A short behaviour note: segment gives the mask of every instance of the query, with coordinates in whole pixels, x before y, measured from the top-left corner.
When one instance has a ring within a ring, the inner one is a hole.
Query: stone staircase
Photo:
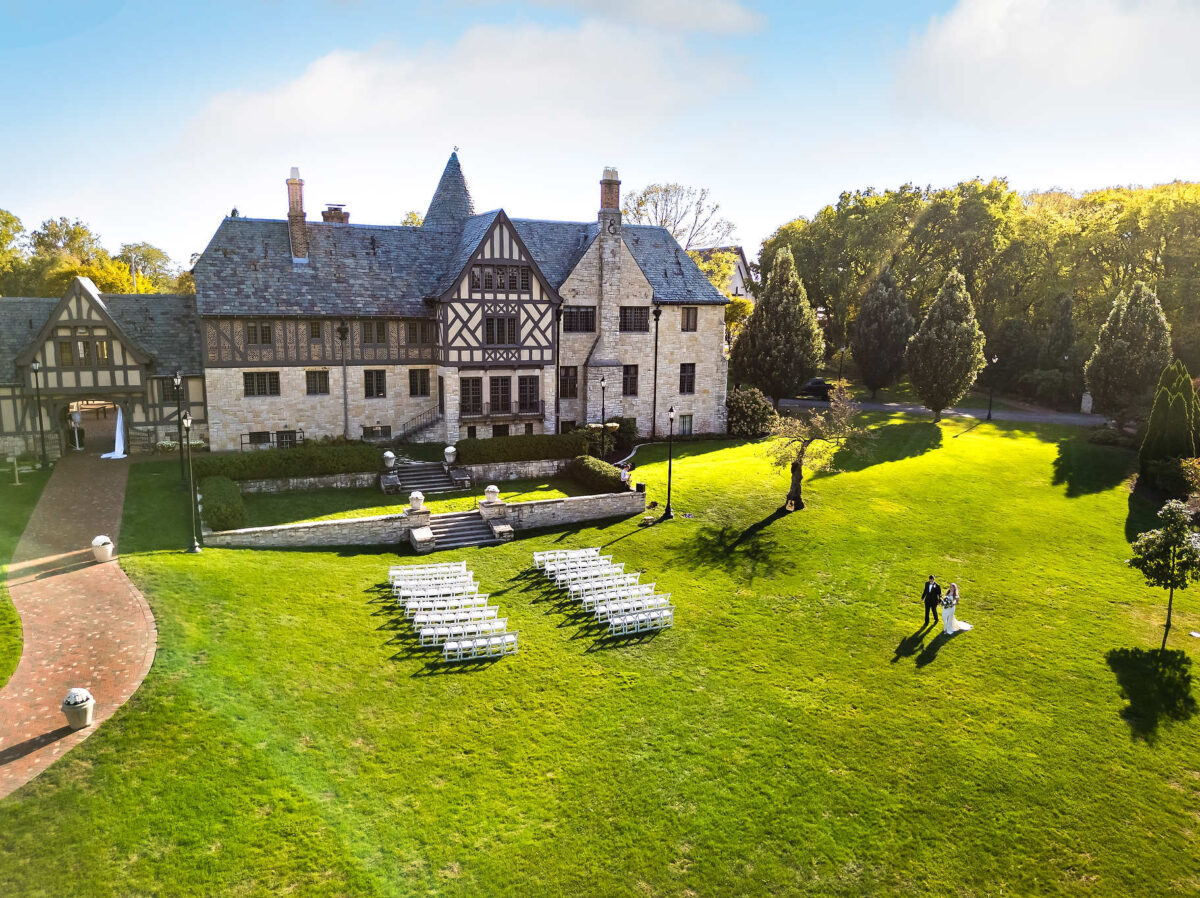
[[[406,494],[413,490],[419,490],[426,495],[433,493],[452,491],[459,488],[446,473],[441,464],[433,463],[405,463],[399,467],[399,473],[402,491]]]
[[[477,511],[431,515],[429,525],[435,537],[436,550],[493,545],[501,544],[502,540],[495,538],[490,527]]]

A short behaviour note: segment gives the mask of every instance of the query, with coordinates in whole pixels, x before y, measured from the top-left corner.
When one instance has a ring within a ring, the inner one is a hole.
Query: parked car
[[[799,398],[815,399],[829,402],[834,386],[820,377],[815,377],[806,382],[800,389],[798,394]]]

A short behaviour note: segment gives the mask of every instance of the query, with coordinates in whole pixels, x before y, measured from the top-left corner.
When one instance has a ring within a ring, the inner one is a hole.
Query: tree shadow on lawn
[[[814,477],[832,476],[844,472],[859,471],[875,465],[917,457],[941,447],[943,440],[942,428],[931,421],[912,421],[908,422],[885,424],[871,429],[867,438],[852,445],[841,448],[834,455],[829,470],[817,472]]]
[[[700,528],[693,538],[686,541],[679,547],[674,560],[688,567],[721,566],[727,570],[741,572],[746,579],[752,582],[762,566],[769,566],[771,571],[787,572],[795,567],[788,559],[789,553],[796,550],[796,545],[784,550],[775,535],[762,532],[769,526],[789,514],[784,508],[777,508],[764,518],[742,529],[729,525],[720,526],[706,525]]]
[[[1066,485],[1066,495],[1071,498],[1109,490],[1126,480],[1134,471],[1136,463],[1136,454],[1126,449],[1091,444],[1081,437],[1072,437],[1058,441],[1058,453],[1053,463],[1052,485]]]
[[[1113,649],[1106,654],[1107,664],[1116,676],[1122,695],[1129,703],[1120,715],[1131,728],[1131,737],[1153,743],[1161,720],[1186,721],[1196,712],[1196,702],[1191,693],[1191,659],[1181,650],[1145,650],[1136,649]]]
[[[1132,543],[1144,532],[1158,528],[1160,524],[1157,514],[1165,499],[1144,489],[1132,489],[1129,494],[1127,515],[1125,525],[1125,536],[1127,541]]]

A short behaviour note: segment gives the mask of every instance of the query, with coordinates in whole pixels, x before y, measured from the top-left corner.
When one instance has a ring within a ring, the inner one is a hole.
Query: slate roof
[[[101,299],[110,316],[121,329],[141,350],[153,358],[155,374],[166,374],[181,370],[185,373],[199,373],[203,371],[201,352],[202,339],[195,295],[153,294],[135,294],[129,295],[101,294]]]
[[[0,382],[15,383],[18,379],[14,360],[35,337],[57,305],[60,300],[49,298],[0,297]]]
[[[476,215],[456,153],[445,169],[422,227],[374,226],[308,222],[309,254],[307,263],[293,263],[286,221],[226,217],[194,268],[199,315],[328,317],[332,316],[369,317],[374,316],[433,317],[431,302],[445,293],[465,266],[501,210]],[[654,289],[656,302],[723,305],[726,301],[664,228],[625,224],[622,232],[630,251]],[[511,221],[545,277],[558,290],[597,235],[597,222],[559,222],[518,219]]]
[[[143,294],[130,295],[100,294],[101,301],[111,318],[136,347],[154,359],[156,373],[166,373],[178,370],[194,373],[202,372],[200,329],[195,297],[190,295]],[[61,300],[51,298],[0,297],[0,382],[17,382],[15,360],[36,337]]]
[[[424,220],[424,227],[443,229],[460,230],[465,220],[475,215],[473,200],[470,193],[457,156],[457,152],[453,152],[442,175]]]

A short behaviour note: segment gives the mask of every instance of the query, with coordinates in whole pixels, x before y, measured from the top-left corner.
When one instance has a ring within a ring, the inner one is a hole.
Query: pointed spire
[[[475,214],[473,202],[455,150],[451,155],[440,180],[424,220],[424,227],[460,229],[466,218]]]

